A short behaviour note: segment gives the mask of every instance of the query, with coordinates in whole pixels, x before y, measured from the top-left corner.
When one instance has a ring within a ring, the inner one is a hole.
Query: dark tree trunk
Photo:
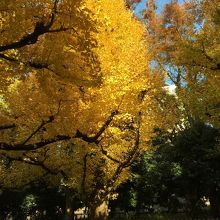
[[[199,200],[198,196],[196,192],[198,191],[196,189],[195,191],[191,192],[193,191],[190,192],[190,191],[186,193],[187,207],[189,214],[190,215],[192,219],[196,218],[198,214],[197,205],[198,200]]]
[[[72,195],[70,191],[70,190],[67,189],[66,192],[66,204],[65,213],[64,220],[73,220],[74,218],[74,213],[72,201]]]
[[[213,216],[213,217],[218,218],[220,218],[220,193],[215,193],[217,194],[212,195],[210,198],[211,211]]]

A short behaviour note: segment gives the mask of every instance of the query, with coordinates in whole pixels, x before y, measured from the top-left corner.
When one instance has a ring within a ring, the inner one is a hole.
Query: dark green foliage
[[[7,216],[12,216],[16,220],[21,220],[25,219],[29,216],[34,220],[60,220],[64,218],[66,206],[66,189],[50,188],[46,188],[38,186],[39,187],[32,187],[24,190],[18,191],[13,191],[3,190],[0,196],[0,219],[7,219]],[[76,209],[82,206],[82,205],[75,195],[73,200],[72,208]],[[74,191],[67,191],[73,195],[74,195]]]
[[[204,197],[209,199],[211,203],[211,208],[213,216],[220,217],[220,189],[220,148],[219,139],[220,135],[219,130],[214,128],[210,125],[197,121],[192,120],[189,127],[178,133],[172,135],[158,130],[158,137],[152,141],[156,148],[153,152],[147,153],[139,160],[134,163],[132,169],[133,177],[132,182],[125,184],[125,190],[119,189],[119,199],[125,197],[130,198],[126,195],[135,194],[135,205],[136,210],[143,209],[150,211],[154,203],[168,208],[168,212],[175,213],[178,211],[183,211],[194,217],[204,216],[208,214],[203,199]],[[131,201],[127,199],[128,206],[131,205]],[[181,203],[179,198],[182,198]],[[123,202],[124,207],[126,202]]]

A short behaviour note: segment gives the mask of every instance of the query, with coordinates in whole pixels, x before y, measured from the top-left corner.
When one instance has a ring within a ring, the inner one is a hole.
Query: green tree
[[[205,214],[201,208],[205,206],[201,199],[205,197],[209,199],[211,203],[212,216],[219,217],[219,185],[220,181],[219,176],[219,157],[220,153],[219,148],[219,130],[214,128],[211,126],[198,121],[191,121],[191,125],[180,132],[172,134],[170,133],[159,131],[158,136],[152,142],[156,149],[151,152],[147,153],[132,165],[132,182],[127,184],[128,191],[135,192],[137,208],[148,208],[154,204],[159,204],[168,208],[170,212],[176,212],[178,208],[184,208],[192,216],[204,216]],[[178,202],[177,197],[185,198],[187,204],[183,205]],[[123,190],[121,192],[123,198]]]

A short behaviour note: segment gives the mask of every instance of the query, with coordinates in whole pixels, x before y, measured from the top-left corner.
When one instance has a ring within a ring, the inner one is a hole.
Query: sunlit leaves
[[[1,84],[7,77],[10,81],[2,92],[2,97],[9,111],[3,111],[6,116],[1,119],[2,122],[14,124],[16,129],[1,133],[1,141],[14,147],[32,145],[56,138],[52,145],[47,144],[36,150],[25,152],[19,151],[12,155],[4,155],[10,157],[13,162],[13,176],[22,179],[22,175],[19,170],[20,164],[28,170],[38,166],[38,173],[34,168],[33,179],[41,178],[43,174],[57,179],[55,183],[59,182],[77,189],[83,198],[89,199],[93,195],[104,191],[111,192],[129,176],[129,167],[132,161],[140,154],[148,149],[148,143],[156,126],[170,127],[162,119],[172,106],[160,107],[157,98],[161,99],[163,87],[163,74],[150,73],[148,67],[149,55],[145,28],[132,14],[125,6],[123,1],[115,0],[83,1],[77,0],[73,1],[68,0],[64,1],[16,1],[14,5],[10,0],[8,6],[4,0],[0,5],[2,8],[6,7],[7,18],[4,24],[5,28],[0,44],[2,50],[1,63]],[[22,28],[16,31],[16,21],[24,21]],[[24,174],[25,183],[28,182],[29,171]],[[58,141],[61,135],[67,137],[66,141]],[[105,122],[111,116],[108,124]],[[22,180],[17,184],[22,186]],[[98,133],[103,127],[102,133]],[[7,180],[3,183],[7,185]]]

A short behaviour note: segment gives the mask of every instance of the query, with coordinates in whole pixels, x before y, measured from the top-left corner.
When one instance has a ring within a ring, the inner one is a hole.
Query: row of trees
[[[157,134],[158,129],[167,131],[174,135],[189,125],[188,119],[192,118],[219,128],[219,96],[220,92],[219,63],[219,47],[220,5],[218,0],[190,1],[181,5],[175,1],[165,6],[164,13],[158,14],[156,10],[156,4],[153,0],[148,1],[141,19],[136,18],[131,11],[140,1],[102,0],[98,1],[86,0],[48,0],[26,1],[2,0],[0,4],[0,24],[1,28],[0,51],[0,154],[1,158],[0,171],[0,189],[18,189],[41,183],[45,186],[57,187],[61,185],[66,191],[66,214],[71,220],[73,212],[70,189],[74,189],[81,201],[90,209],[90,219],[107,218],[108,201],[114,198],[116,189],[129,178],[131,165],[138,157],[151,148],[151,141]],[[176,95],[168,95],[164,86],[168,78],[176,87]]]

